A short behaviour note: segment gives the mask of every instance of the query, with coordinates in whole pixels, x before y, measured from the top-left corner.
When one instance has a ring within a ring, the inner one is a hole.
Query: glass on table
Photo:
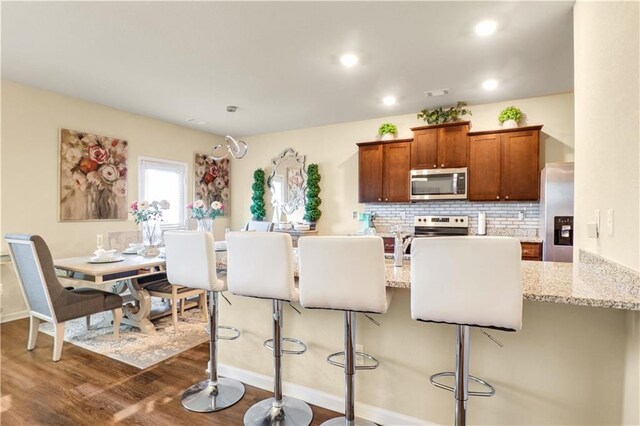
[[[103,249],[104,247],[104,240],[103,235],[102,233],[98,233],[96,239],[96,244],[98,249]]]

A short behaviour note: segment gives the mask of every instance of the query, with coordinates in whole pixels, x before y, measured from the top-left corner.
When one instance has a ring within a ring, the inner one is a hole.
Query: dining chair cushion
[[[417,238],[412,243],[411,258],[411,315],[414,320],[487,327],[511,331],[521,330],[522,319],[521,247],[518,239],[506,237],[464,237]]]
[[[232,232],[227,235],[227,278],[229,289],[232,293],[244,296],[291,301],[297,301],[297,292],[294,279],[294,256],[291,236],[286,233],[264,232]]]
[[[274,223],[272,222],[260,221],[250,221],[246,224],[245,229],[247,231],[268,232],[272,232],[274,229]]]
[[[122,306],[122,297],[113,293],[94,289],[83,288],[68,290],[60,283],[56,275],[53,260],[49,248],[41,237],[37,235],[19,234],[7,234],[5,238],[11,246],[16,264],[16,271],[20,275],[31,310],[52,317],[47,300],[47,292],[57,322],[62,322],[100,312],[117,308]],[[33,243],[33,250],[30,245],[13,243],[11,241],[28,241]]]
[[[167,275],[169,283],[186,287],[214,291],[226,291],[226,285],[224,281],[217,278],[214,239],[212,233],[200,231],[169,231],[164,234]]]
[[[375,236],[355,236],[319,237],[301,237],[298,242],[300,301],[304,308],[317,308],[376,313],[385,313],[390,303],[392,291],[387,291],[386,286],[384,248],[382,238]]]
[[[158,293],[164,293],[169,295],[172,294],[173,287],[177,287],[177,294],[188,292],[194,290],[192,288],[180,286],[178,285],[174,286],[166,280],[162,280],[164,281],[155,282],[144,287],[148,291]]]

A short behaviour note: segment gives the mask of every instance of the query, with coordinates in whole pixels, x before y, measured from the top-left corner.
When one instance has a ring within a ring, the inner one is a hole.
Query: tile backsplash
[[[471,202],[462,200],[451,200],[449,201],[433,201],[413,203],[371,203],[365,204],[365,212],[371,212],[377,214],[374,223],[379,232],[388,232],[393,225],[401,224],[405,227],[412,228],[414,216],[421,215],[445,215],[468,216],[472,235],[476,233],[478,224],[478,213],[484,211],[486,215],[487,235],[536,236],[539,228],[539,204],[535,202],[508,202],[486,203]],[[524,218],[519,221],[519,212],[524,212]],[[404,212],[405,219],[401,219]]]

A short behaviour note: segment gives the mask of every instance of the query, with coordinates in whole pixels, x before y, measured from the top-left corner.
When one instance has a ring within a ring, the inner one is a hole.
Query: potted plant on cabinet
[[[321,201],[319,196],[320,190],[319,183],[321,179],[317,164],[313,163],[307,167],[307,184],[306,193],[305,214],[303,219],[310,224],[310,229],[315,230],[316,226],[316,222],[320,219],[322,212],[319,208]]]
[[[397,126],[391,123],[383,123],[379,128],[378,130],[378,134],[380,138],[380,140],[388,140],[395,139],[397,136]]]
[[[432,125],[458,121],[465,115],[472,115],[471,111],[465,107],[467,106],[466,102],[458,101],[456,105],[448,108],[440,107],[432,110],[424,109],[417,113],[417,118],[425,121],[429,124]]]
[[[522,113],[520,109],[514,106],[509,106],[501,111],[498,117],[498,121],[500,122],[502,128],[517,128],[518,124],[522,117]]]
[[[254,182],[252,186],[253,193],[252,198],[252,204],[250,208],[252,215],[253,221],[261,221],[265,219],[266,213],[264,198],[265,186],[265,172],[261,169],[256,169],[254,172]]]

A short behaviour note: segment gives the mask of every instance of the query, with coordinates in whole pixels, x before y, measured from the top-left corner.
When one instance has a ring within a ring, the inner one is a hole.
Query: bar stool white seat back
[[[164,234],[165,244],[167,278],[170,283],[209,291],[209,325],[210,345],[209,378],[192,386],[183,393],[182,405],[190,411],[203,412],[217,411],[233,405],[243,397],[245,390],[244,386],[241,382],[229,378],[217,377],[217,343],[219,339],[234,340],[238,338],[240,334],[236,328],[218,325],[218,293],[227,290],[226,282],[217,278],[214,241],[212,233],[197,231],[171,231]],[[226,328],[235,332],[234,336],[225,338],[219,337],[218,328]]]
[[[505,331],[516,331],[522,328],[522,315],[521,247],[518,239],[506,237],[440,237],[436,238],[419,238],[412,241],[411,260],[411,315],[414,320],[457,325],[457,350],[456,371],[440,373],[431,376],[431,383],[440,388],[454,392],[456,402],[455,425],[466,424],[466,403],[469,396],[493,396],[495,392],[492,386],[480,379],[469,375],[469,326],[489,328]],[[469,379],[488,387],[488,392],[469,392],[468,387]],[[449,375],[455,378],[453,387],[442,384],[435,379]]]
[[[386,312],[391,301],[392,291],[386,290],[385,265],[383,241],[380,237],[371,236],[363,237],[302,237],[299,241],[299,272],[300,298],[302,307],[345,311],[344,336],[344,350],[330,355],[327,360],[330,364],[343,367],[345,372],[345,416],[329,420],[323,426],[338,425],[356,426],[363,425],[374,425],[374,423],[355,417],[355,389],[354,382],[356,370],[377,368],[379,362],[370,355],[355,352],[356,312],[381,314]],[[371,365],[355,366],[356,355],[364,357],[374,363]],[[337,356],[345,356],[344,364],[334,360]]]
[[[294,269],[294,257],[291,236],[285,233],[265,232],[232,232],[227,235],[227,263],[229,291],[237,295],[268,299],[272,299],[273,309],[272,320],[273,338],[265,341],[264,346],[273,351],[274,363],[274,397],[266,399],[255,404],[244,414],[244,425],[267,426],[308,426],[314,417],[312,411],[307,403],[298,399],[283,396],[282,385],[282,354],[300,355],[306,352],[306,346],[299,340],[282,336],[283,320],[283,302],[298,302],[299,294],[295,286]],[[283,340],[300,346],[298,350],[283,349]]]

